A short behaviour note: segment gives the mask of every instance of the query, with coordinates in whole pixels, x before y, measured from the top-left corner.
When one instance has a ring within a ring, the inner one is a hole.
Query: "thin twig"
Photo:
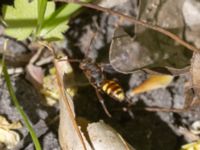
[[[86,3],[77,1],[73,1],[73,2],[65,0],[53,0],[57,2],[62,2],[71,3],[80,4],[82,6],[94,9],[100,11],[108,13],[112,15],[113,15],[124,18],[125,19],[135,24],[143,26],[150,29],[154,30],[163,34],[169,37],[185,47],[192,51],[198,51],[200,50],[186,42],[174,34],[162,28],[163,27],[156,26],[149,24],[146,22],[139,20],[136,19],[131,16],[126,15],[113,10],[96,5],[90,3]]]
[[[154,112],[177,112],[175,113],[184,112],[188,110],[189,109],[185,109],[183,108],[184,109],[179,108],[181,109],[175,108],[169,108],[155,107],[145,107],[144,110]]]

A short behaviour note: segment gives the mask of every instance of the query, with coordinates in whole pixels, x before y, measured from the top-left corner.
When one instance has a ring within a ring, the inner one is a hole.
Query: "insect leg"
[[[124,101],[126,105],[127,106],[122,108],[123,111],[128,113],[131,118],[134,119],[134,115],[132,111],[132,107],[133,103],[131,101],[129,97],[125,96],[125,101]]]
[[[129,116],[133,119],[134,119],[134,115],[130,106],[126,106],[128,107],[123,107],[123,111],[126,112],[128,112]]]
[[[104,100],[100,93],[99,93],[98,89],[95,88],[98,99],[102,106],[106,114],[110,117],[112,117],[105,105]]]

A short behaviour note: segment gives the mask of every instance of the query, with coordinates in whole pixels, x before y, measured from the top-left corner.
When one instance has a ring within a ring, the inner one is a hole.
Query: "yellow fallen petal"
[[[129,94],[132,96],[133,96],[137,94],[138,94],[152,90],[154,90],[160,88],[164,88],[169,85],[172,80],[173,80],[173,76],[169,75],[151,75],[151,76],[138,86],[132,89],[131,93]]]

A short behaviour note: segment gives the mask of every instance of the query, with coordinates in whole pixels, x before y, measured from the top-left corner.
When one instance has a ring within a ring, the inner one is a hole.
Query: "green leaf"
[[[68,23],[70,18],[81,6],[77,4],[65,4],[55,11],[55,3],[53,2],[48,2],[45,0],[33,0],[33,1],[29,3],[28,0],[15,0],[14,4],[14,8],[13,6],[4,6],[3,9],[3,13],[4,19],[7,25],[6,32],[6,34],[15,38],[19,40],[23,40],[27,38],[30,34],[34,33],[35,36],[40,37],[47,40],[58,40],[63,39],[63,35],[62,33],[66,31],[68,28],[67,22]],[[92,1],[90,0],[82,0],[86,2]]]
[[[50,18],[46,20],[42,29],[39,35],[45,39],[63,39],[63,35],[62,33],[67,30],[68,27],[67,24],[69,20],[69,19],[73,13],[79,9],[80,7],[79,5],[71,4],[65,4],[53,13]]]
[[[37,17],[37,1],[35,0],[31,2],[28,2],[28,0],[15,0],[14,2],[14,6],[4,6],[3,9],[3,17],[7,25],[6,31],[5,31],[7,35],[11,36],[19,40],[23,40],[27,38],[32,32],[35,28],[37,23],[36,19]]]
[[[44,19],[44,17],[47,5],[47,0],[38,0],[38,24],[37,31],[39,31],[42,26]]]
[[[40,33],[40,35],[42,38],[50,40],[63,39],[63,34],[61,33],[65,32],[68,28],[67,22],[68,23],[70,18],[77,10],[81,8],[81,5],[70,3],[62,6],[58,9],[46,20],[45,20],[44,24]],[[89,2],[92,0],[82,0],[85,2]]]
[[[15,0],[14,2],[14,6],[6,6],[8,5],[3,6],[3,17],[7,25],[6,31],[5,31],[7,35],[11,36],[19,40],[23,40],[30,36],[31,32],[32,34],[38,26],[37,27],[38,9],[37,0],[33,0],[32,2],[28,2],[28,0]],[[55,10],[55,3],[53,2],[48,2],[46,8],[45,14],[45,18],[48,18]]]

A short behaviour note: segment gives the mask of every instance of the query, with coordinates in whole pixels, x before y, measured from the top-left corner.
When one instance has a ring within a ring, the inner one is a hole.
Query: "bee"
[[[94,87],[99,100],[104,110],[109,117],[111,117],[111,115],[107,109],[104,103],[104,101],[100,93],[104,93],[106,94],[115,100],[119,102],[121,102],[125,101],[126,97],[123,88],[114,80],[110,80],[106,79],[101,66],[96,63],[95,63],[91,60],[93,59],[87,58],[82,61],[81,61],[79,66],[83,71],[90,84]]]

